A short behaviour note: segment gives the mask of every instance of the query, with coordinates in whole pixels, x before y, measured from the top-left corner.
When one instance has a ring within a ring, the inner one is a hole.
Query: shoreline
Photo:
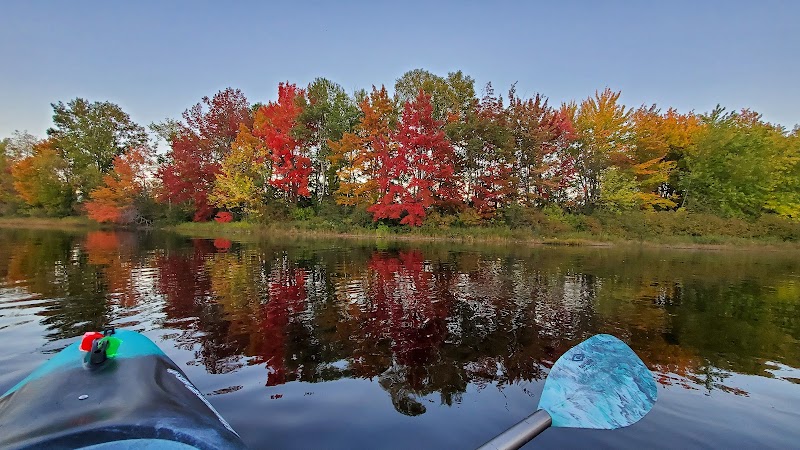
[[[543,246],[590,247],[600,248],[617,247],[637,247],[717,251],[724,250],[740,250],[781,251],[800,250],[800,243],[724,236],[701,236],[693,237],[682,235],[661,236],[655,239],[630,239],[618,236],[595,236],[578,233],[566,233],[561,236],[543,236],[527,230],[517,229],[465,228],[413,231],[406,233],[382,232],[378,230],[360,229],[342,232],[334,230],[314,230],[282,222],[270,225],[241,222],[222,223],[210,222],[190,222],[145,228],[102,225],[83,217],[49,218],[0,217],[0,228],[75,231],[87,230],[166,231],[189,237],[208,238],[250,238],[281,237],[316,239],[340,239],[366,241],[382,241],[448,243],[466,244]],[[699,240],[718,240],[721,242],[696,242]]]
[[[19,228],[45,230],[49,229],[54,230],[73,231],[101,229],[110,227],[99,224],[85,217],[71,217],[62,218],[42,217],[0,217],[0,228]]]
[[[341,239],[365,241],[384,241],[432,243],[479,244],[502,246],[502,245],[515,245],[555,247],[588,247],[599,248],[622,247],[636,247],[695,250],[721,251],[725,250],[794,251],[800,250],[800,243],[790,242],[776,242],[728,237],[721,237],[728,242],[714,243],[694,242],[686,236],[669,236],[662,238],[666,241],[628,239],[613,236],[591,237],[569,235],[548,237],[535,235],[529,231],[513,230],[511,236],[495,235],[479,235],[469,234],[473,229],[458,229],[459,235],[448,235],[444,229],[437,233],[380,233],[375,230],[340,232],[329,230],[311,230],[299,227],[274,226],[236,222],[224,224],[209,222],[199,223],[187,222],[160,228],[183,236],[203,238],[235,238],[248,237],[262,238],[268,236],[314,239]]]

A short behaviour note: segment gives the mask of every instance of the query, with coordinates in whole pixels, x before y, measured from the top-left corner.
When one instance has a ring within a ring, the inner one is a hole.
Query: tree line
[[[4,214],[64,215],[85,214],[96,221],[128,224],[142,220],[235,220],[268,221],[314,214],[355,214],[388,225],[420,226],[432,217],[469,226],[504,222],[511,212],[544,209],[573,213],[687,210],[748,219],[768,214],[796,220],[800,217],[800,127],[791,131],[765,121],[753,110],[729,112],[720,106],[708,113],[684,113],[651,105],[629,108],[620,102],[620,93],[606,88],[583,100],[553,106],[543,94],[520,98],[513,85],[503,97],[489,83],[478,93],[473,79],[459,71],[440,76],[417,68],[396,79],[393,95],[383,86],[348,94],[340,85],[320,77],[305,87],[280,82],[276,101],[251,104],[239,89],[228,88],[202,100],[177,118],[149,125],[151,135],[116,104],[78,99],[53,104],[53,124],[42,141],[22,132],[0,142],[0,207]],[[154,152],[157,138],[169,145],[165,154]]]

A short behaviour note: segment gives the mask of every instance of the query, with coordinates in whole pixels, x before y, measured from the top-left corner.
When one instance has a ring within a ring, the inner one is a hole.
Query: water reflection
[[[209,240],[103,231],[80,234],[3,230],[4,253],[0,259],[0,329],[13,329],[33,315],[40,318],[50,340],[70,337],[109,323],[142,329],[165,328],[175,347],[193,351],[192,363],[213,374],[230,373],[253,365],[263,367],[263,384],[271,387],[298,380],[312,383],[347,378],[376,380],[399,413],[413,417],[427,412],[424,400],[437,395],[441,405],[457,405],[470,384],[480,389],[542,379],[557,357],[577,342],[596,333],[613,333],[628,342],[656,374],[661,385],[742,395],[749,393],[730,379],[735,372],[798,382],[800,362],[800,283],[798,263],[792,256],[687,252],[574,249],[511,249],[483,251],[401,246],[379,250],[352,242],[296,245],[234,243],[224,239]],[[213,392],[218,395],[239,390],[239,385]]]

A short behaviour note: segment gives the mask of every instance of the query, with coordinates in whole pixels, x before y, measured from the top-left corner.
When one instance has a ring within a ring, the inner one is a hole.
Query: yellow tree
[[[263,141],[252,134],[251,130],[242,124],[235,140],[232,144],[230,152],[221,163],[221,172],[217,175],[212,192],[209,196],[209,200],[218,207],[230,210],[238,210],[246,214],[254,214],[263,203],[270,176],[270,167],[266,148]],[[260,121],[260,114],[257,113],[256,121]]]
[[[631,110],[618,102],[621,92],[614,92],[608,88],[583,101],[578,106],[573,103],[561,109],[571,116],[576,134],[572,149],[578,185],[584,206],[592,207],[600,200],[601,176],[605,170],[612,166],[630,164],[631,130]]]
[[[14,138],[0,139],[0,215],[12,213],[24,204],[22,200],[14,188],[13,184],[12,169],[17,162],[29,156],[37,140],[34,136],[26,133],[15,132]]]
[[[51,139],[37,143],[33,147],[32,154],[18,161],[11,167],[12,183],[14,188],[28,205],[36,208],[40,208],[50,215],[61,215],[69,213],[73,197],[73,191],[66,179],[67,163],[57,152],[53,147]]]
[[[700,119],[693,113],[681,114],[671,107],[664,115],[655,105],[648,107],[641,107],[632,114],[633,140],[633,147],[630,153],[632,165],[629,170],[630,175],[636,180],[638,204],[642,209],[655,210],[671,209],[677,206],[678,193],[672,181],[674,170],[686,151],[690,146],[701,127]]]
[[[341,140],[329,143],[332,150],[330,157],[331,163],[340,168],[337,172],[340,182],[336,195],[336,202],[341,205],[360,206],[368,206],[374,204],[378,196],[377,171],[377,154],[386,150],[394,144],[391,137],[396,121],[394,105],[384,86],[379,90],[373,86],[372,93],[359,104],[363,115],[353,133],[344,133]]]
[[[364,178],[366,163],[365,139],[354,133],[346,132],[339,141],[328,142],[332,152],[329,157],[331,164],[339,167],[337,174],[339,181],[339,187],[336,192],[336,204],[353,206],[360,203],[365,205],[371,203],[363,199],[363,194],[375,186],[375,182]]]

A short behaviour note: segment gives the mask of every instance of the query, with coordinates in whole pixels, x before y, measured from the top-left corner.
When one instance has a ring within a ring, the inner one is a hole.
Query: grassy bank
[[[96,229],[102,228],[101,225],[85,217],[70,216],[72,217],[55,218],[41,217],[0,217],[0,227],[15,228],[42,229],[67,230]]]
[[[184,235],[200,237],[227,237],[232,239],[278,237],[330,237],[360,239],[457,242],[462,243],[494,243],[503,244],[601,246],[620,245],[638,245],[680,248],[734,249],[747,248],[791,250],[800,248],[800,224],[783,220],[776,221],[771,218],[753,222],[698,214],[694,215],[677,213],[638,213],[624,216],[617,215],[540,217],[514,228],[506,225],[484,226],[459,226],[427,225],[418,228],[382,226],[369,227],[339,224],[315,218],[305,220],[283,221],[266,224],[242,222],[220,223],[184,223],[167,228]]]
[[[260,224],[243,222],[223,223],[208,222],[202,223],[189,222],[167,227],[165,228],[187,236],[208,237],[223,237],[240,238],[244,236],[263,237],[272,236],[334,238],[402,240],[424,242],[428,241],[475,242],[495,243],[527,242],[533,244],[572,245],[609,245],[611,241],[599,241],[586,236],[544,238],[522,230],[513,230],[502,227],[491,228],[425,229],[402,230],[390,228],[364,228],[356,227],[346,230],[310,228],[304,222],[281,222],[270,224]]]
[[[213,238],[225,237],[237,240],[256,240],[274,237],[305,238],[342,238],[368,240],[383,240],[501,244],[595,246],[639,245],[677,248],[738,249],[742,248],[796,250],[800,249],[800,223],[772,216],[765,216],[753,221],[695,213],[678,212],[575,215],[543,212],[539,211],[506,218],[504,222],[480,226],[455,223],[444,217],[433,217],[421,227],[394,226],[368,221],[356,222],[345,218],[308,214],[303,214],[300,219],[285,218],[267,223],[241,222],[221,223],[216,222],[165,224],[156,227],[188,236]],[[50,218],[18,217],[0,217],[0,227],[36,229],[79,230],[106,228],[84,217]]]

